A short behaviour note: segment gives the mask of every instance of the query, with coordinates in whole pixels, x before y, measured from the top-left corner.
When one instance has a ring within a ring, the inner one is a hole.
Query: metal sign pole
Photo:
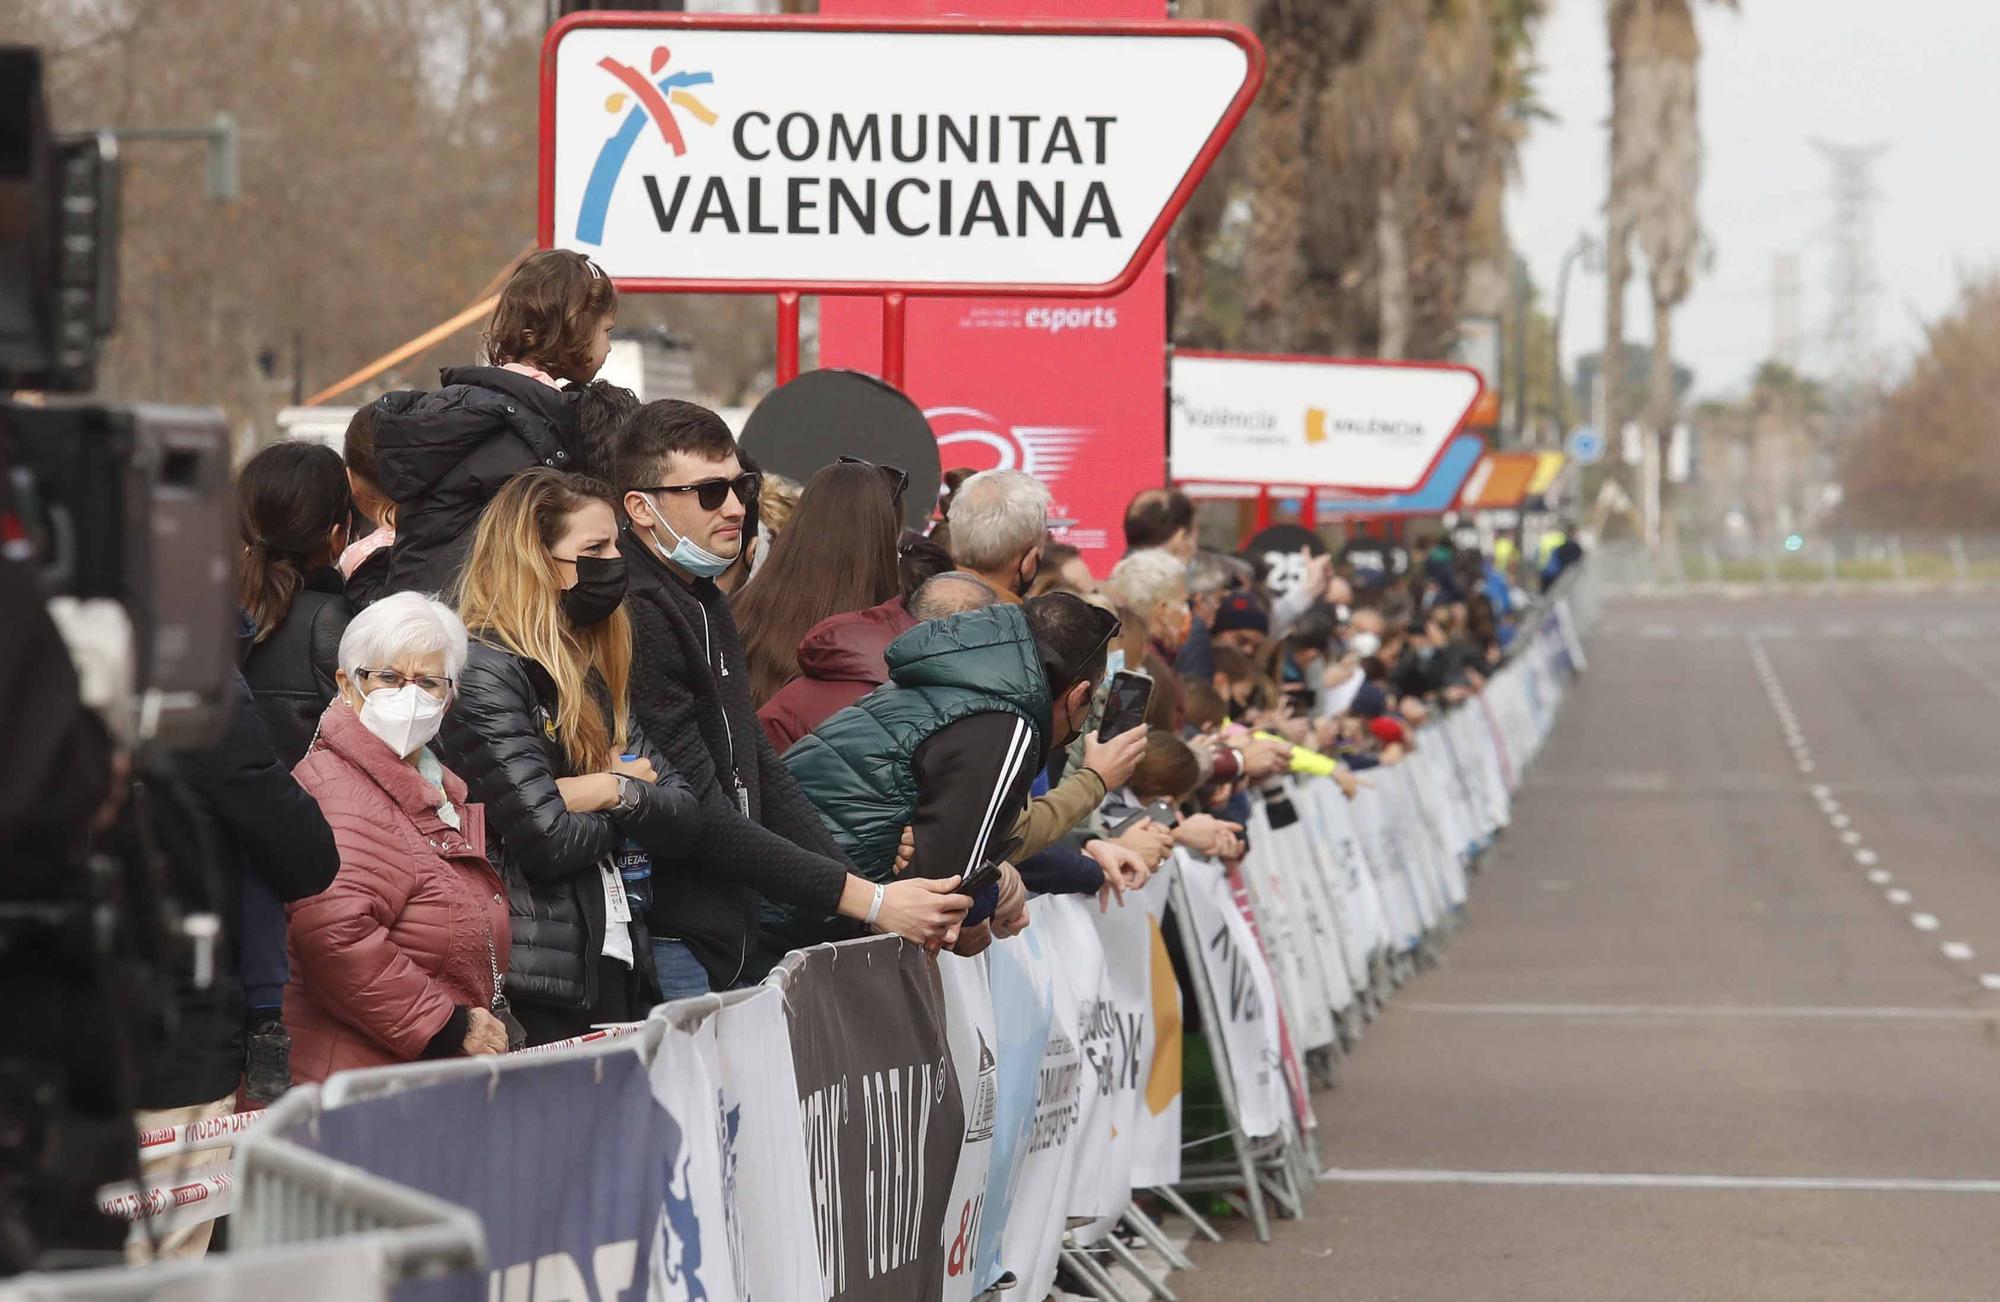
[[[775,384],[781,386],[798,376],[800,366],[800,329],[801,295],[797,290],[784,290],[777,293],[777,308]]]

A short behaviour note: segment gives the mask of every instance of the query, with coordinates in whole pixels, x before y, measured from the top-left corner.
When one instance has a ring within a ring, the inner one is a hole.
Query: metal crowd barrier
[[[305,1085],[289,1092],[267,1112],[272,1132],[249,1130],[237,1142],[230,1250],[193,1261],[27,1275],[0,1284],[0,1302],[187,1302],[191,1299],[284,1297],[289,1302],[363,1302],[387,1298],[396,1283],[482,1269],[486,1263],[486,1239],[478,1218],[465,1209],[278,1138],[275,1132],[318,1113],[318,1087]]]

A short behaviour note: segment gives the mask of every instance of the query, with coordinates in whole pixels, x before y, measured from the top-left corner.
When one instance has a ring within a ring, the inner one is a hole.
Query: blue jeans
[[[662,998],[669,1001],[710,993],[711,985],[707,970],[684,942],[672,939],[653,939],[653,951]]]

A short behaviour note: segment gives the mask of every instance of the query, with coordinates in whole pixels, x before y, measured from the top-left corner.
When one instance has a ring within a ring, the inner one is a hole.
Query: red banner
[[[1051,490],[1053,518],[1076,522],[1055,532],[1078,548],[1100,578],[1123,552],[1122,522],[1125,505],[1136,492],[1165,483],[1165,254],[1157,251],[1125,293],[1102,299],[916,298],[907,299],[905,391],[926,413],[939,439],[942,468],[1014,468],[1032,474]],[[1164,0],[959,0],[822,0],[822,14],[850,17],[1059,17],[1083,19],[1162,18]],[[827,297],[820,304],[820,366],[881,373],[881,308],[875,299]]]

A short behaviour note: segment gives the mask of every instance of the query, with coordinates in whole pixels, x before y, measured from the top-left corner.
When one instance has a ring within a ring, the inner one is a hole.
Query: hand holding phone
[[[1100,741],[1107,741],[1143,725],[1153,686],[1152,681],[1143,675],[1128,671],[1120,671],[1112,676],[1106,707],[1098,732]]]

